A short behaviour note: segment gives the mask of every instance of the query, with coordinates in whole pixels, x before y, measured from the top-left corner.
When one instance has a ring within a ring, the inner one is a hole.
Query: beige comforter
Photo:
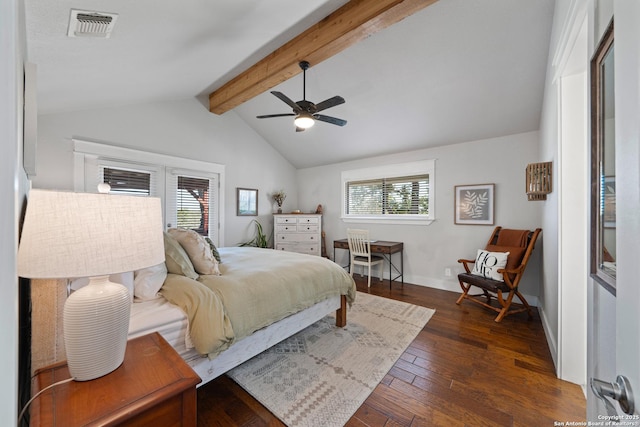
[[[353,280],[340,266],[325,258],[275,250],[246,247],[219,248],[222,259],[220,266],[221,276],[203,275],[197,281],[181,276],[169,274],[160,293],[171,302],[179,306],[186,312],[189,319],[191,337],[197,352],[214,357],[237,340],[241,339],[264,327],[313,305],[331,296],[346,295],[348,303],[355,301],[356,289]]]

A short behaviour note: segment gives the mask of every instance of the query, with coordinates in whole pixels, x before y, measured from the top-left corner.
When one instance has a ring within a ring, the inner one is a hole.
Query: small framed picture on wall
[[[258,189],[237,188],[237,216],[258,216]]]
[[[495,184],[478,184],[476,185],[459,185],[454,187],[455,200],[454,203],[454,224],[480,225],[494,225],[494,194]]]

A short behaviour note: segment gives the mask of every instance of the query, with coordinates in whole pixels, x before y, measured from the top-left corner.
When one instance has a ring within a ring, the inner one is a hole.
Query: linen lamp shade
[[[108,275],[138,270],[164,262],[163,225],[159,198],[103,194],[63,192],[33,189],[29,193],[26,213],[18,253],[18,275],[29,278],[65,278],[90,277],[90,284],[72,293],[65,303],[63,325],[69,369],[72,377],[82,381],[100,377],[116,369],[123,362],[128,332],[131,299],[126,288],[119,284],[109,282]]]

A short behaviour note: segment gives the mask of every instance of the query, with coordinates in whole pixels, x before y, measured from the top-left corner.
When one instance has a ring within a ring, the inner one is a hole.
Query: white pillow
[[[134,276],[134,286],[135,302],[140,302],[155,299],[159,297],[158,291],[160,290],[167,276],[167,271],[165,263],[163,262],[160,264],[139,270],[135,271]]]
[[[478,250],[473,270],[471,272],[472,274],[499,281],[504,281],[503,275],[497,272],[498,269],[505,269],[509,252],[492,252],[481,249]]]
[[[131,302],[133,302],[134,296],[134,272],[124,272],[126,273],[113,274],[109,276],[109,280],[114,283],[119,283],[126,287],[128,291],[130,296]],[[72,292],[77,290],[85,286],[89,283],[89,277],[84,277],[82,278],[76,278],[70,280],[70,288]]]
[[[173,238],[179,242],[189,257],[197,273],[205,275],[220,275],[218,262],[214,257],[210,246],[203,236],[193,230],[181,228],[172,228],[167,231]]]

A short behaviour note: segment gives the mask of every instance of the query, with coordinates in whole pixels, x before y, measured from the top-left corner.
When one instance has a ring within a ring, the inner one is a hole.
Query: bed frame
[[[347,309],[346,296],[342,295],[329,298],[306,309],[294,314],[255,332],[251,335],[236,342],[213,359],[202,357],[186,358],[187,362],[202,379],[199,387],[282,341],[323,318],[335,310],[336,314],[336,327],[346,327],[346,315]]]

